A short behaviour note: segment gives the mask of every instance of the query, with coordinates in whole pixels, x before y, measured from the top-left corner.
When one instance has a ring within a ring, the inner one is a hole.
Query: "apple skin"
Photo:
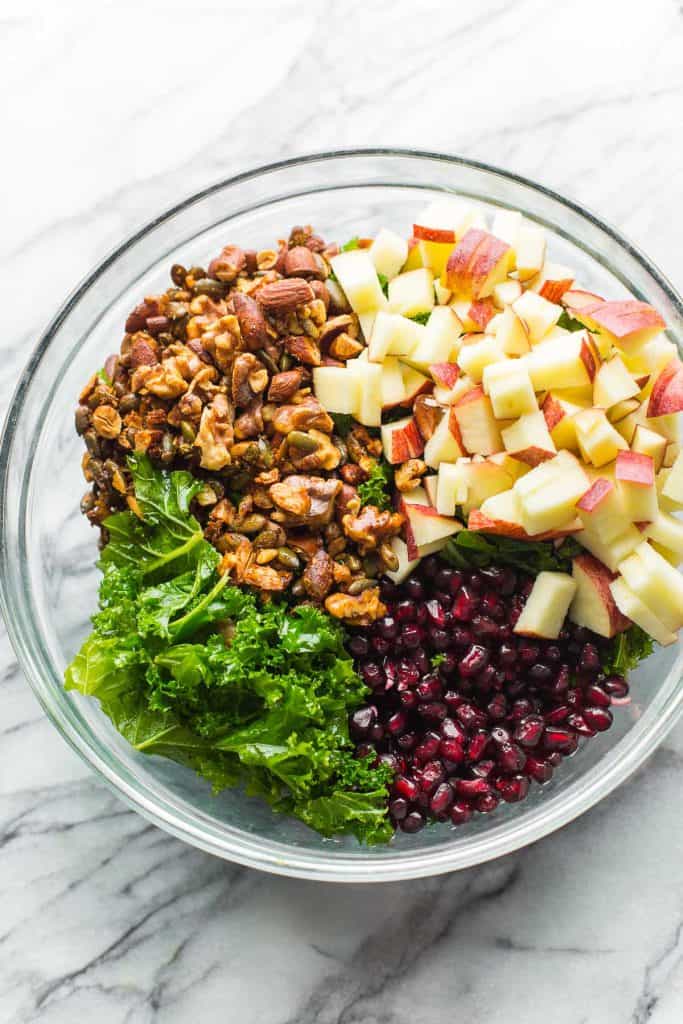
[[[548,391],[541,407],[549,433],[565,418],[566,414],[559,401],[555,399],[551,392]]]
[[[497,311],[492,299],[488,297],[484,299],[478,299],[470,305],[468,312],[468,316],[480,331],[484,331],[491,319],[496,315]]]
[[[611,334],[621,343],[633,341],[643,332],[650,334],[656,333],[664,329],[666,325],[660,314],[649,304],[635,300],[624,300],[620,301],[603,301],[588,305],[578,310],[582,317],[586,317],[595,325]]]
[[[540,289],[539,294],[544,298],[550,302],[556,304],[560,303],[564,295],[571,287],[573,283],[573,278],[565,278],[556,280],[546,280]]]
[[[577,504],[577,509],[589,513],[593,513],[614,490],[614,484],[608,478],[600,477],[590,487]]]
[[[678,358],[674,358],[666,365],[655,380],[650,397],[647,410],[647,417],[651,418],[683,411],[683,364]]]
[[[609,585],[618,577],[601,562],[590,554],[583,554],[573,558],[573,575],[577,585],[577,591],[568,616],[579,625],[584,626],[601,635],[610,638],[628,628],[632,622],[618,609]]]
[[[530,446],[527,448],[509,452],[510,457],[533,468],[541,463],[552,459],[556,456],[557,452],[541,448],[537,446]]]
[[[470,228],[452,252],[448,260],[445,273],[445,285],[457,294],[471,295],[475,299],[486,298],[496,281],[488,288],[489,280],[496,268],[509,260],[510,246],[480,228]]]
[[[418,240],[435,242],[446,244],[450,243],[455,244],[456,238],[454,230],[434,228],[418,224],[413,224],[413,237]]]
[[[473,510],[469,516],[467,525],[469,530],[477,531],[507,537],[532,541],[541,541],[561,539],[571,535],[580,533],[584,525],[578,519],[574,519],[564,527],[551,530],[539,534],[529,535],[520,524],[490,518],[479,510]]]
[[[581,359],[585,367],[591,381],[593,381],[596,375],[598,366],[598,361],[596,352],[586,333],[582,340],[582,344],[580,354]]]
[[[589,306],[594,306],[605,301],[603,297],[585,290],[579,289],[571,289],[564,293],[563,298],[563,304],[569,311],[578,313],[583,309]]]
[[[655,488],[655,475],[654,460],[652,456],[631,451],[620,451],[617,456],[616,463],[616,479],[646,487]]]
[[[414,418],[411,417],[382,427],[382,438],[385,456],[392,465],[402,463],[412,458],[418,458],[424,450],[424,443]]]
[[[456,363],[436,363],[429,365],[428,370],[437,385],[450,389],[455,385],[460,375],[460,369]]]

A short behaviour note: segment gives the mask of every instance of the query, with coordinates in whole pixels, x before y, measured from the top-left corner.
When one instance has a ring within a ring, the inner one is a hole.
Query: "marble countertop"
[[[5,200],[0,245],[3,315],[0,402],[4,402],[41,329],[74,283],[116,244],[158,211],[213,181],[264,162],[325,148],[392,144],[460,153],[524,173],[592,207],[641,245],[681,289],[683,10],[680,1],[577,0],[561,5],[535,0],[485,0],[475,5],[400,0],[234,3],[225,1],[49,4],[26,0],[0,15],[1,122],[6,145],[0,173]],[[106,1024],[238,1021],[242,1024],[547,1024],[677,1024],[683,1017],[683,819],[683,726],[679,725],[636,777],[591,812],[535,846],[484,867],[429,880],[378,886],[337,887],[266,876],[209,857],[158,831],[120,803],[69,750],[39,710],[2,631],[0,642],[0,1022],[64,1024],[90,1019]]]

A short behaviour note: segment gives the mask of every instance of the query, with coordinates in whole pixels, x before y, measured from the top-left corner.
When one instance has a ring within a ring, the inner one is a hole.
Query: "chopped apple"
[[[386,300],[380,284],[375,266],[367,249],[358,249],[342,252],[335,256],[330,261],[336,277],[352,309],[358,314],[370,313],[385,308]]]
[[[401,362],[401,369],[403,380],[403,384],[406,396],[405,403],[411,404],[418,395],[431,392],[433,388],[433,383],[431,379],[414,368]]]
[[[424,443],[414,418],[410,416],[389,424],[382,425],[381,430],[382,445],[386,459],[392,464],[402,463],[412,458],[417,458],[422,455],[424,448]]]
[[[583,410],[575,415],[574,420],[580,453],[585,462],[590,463],[597,468],[605,465],[615,459],[619,451],[629,447],[623,437],[619,434],[608,420],[604,411],[600,409],[593,408]]]
[[[443,546],[448,538],[463,528],[460,522],[450,517],[441,516],[431,505],[410,503],[405,506],[405,513],[408,519],[410,542],[407,543],[409,557],[414,557],[414,551],[419,558],[433,552]]]
[[[543,413],[549,433],[557,449],[566,449],[577,452],[578,446],[574,416],[584,407],[557,397],[554,393],[549,391],[544,398],[541,409]]]
[[[459,319],[449,306],[437,306],[432,312],[417,345],[405,358],[412,366],[425,371],[431,364],[447,362],[454,351],[458,351],[462,329]]]
[[[460,375],[460,369],[456,363],[446,361],[444,362],[429,364],[428,369],[436,385],[450,390],[456,383]]]
[[[491,231],[494,236],[509,245],[513,254],[513,259],[519,233],[522,226],[523,220],[522,214],[517,211],[506,209],[500,209],[494,216]]]
[[[634,413],[637,412],[641,404],[636,397],[632,399],[626,399],[617,403],[607,410],[607,415],[610,422],[616,425]]]
[[[541,342],[526,357],[527,363],[535,391],[574,388],[590,388],[597,369],[597,355],[587,332],[568,333],[556,327],[551,336]]]
[[[436,508],[440,515],[454,516],[456,507],[465,503],[467,499],[468,487],[461,467],[463,460],[453,463],[441,462],[438,469],[438,478]]]
[[[410,271],[403,272],[389,282],[388,291],[390,309],[407,317],[413,316],[419,313],[430,312],[435,304],[435,298],[433,284],[433,275],[430,269],[422,268]]]
[[[455,196],[444,196],[429,203],[427,207],[418,215],[413,232],[415,238],[454,243],[465,234],[477,216],[478,211],[473,205]]]
[[[458,433],[457,423],[451,421],[451,417],[447,414],[442,417],[431,437],[426,443],[423,456],[425,463],[432,468],[438,468],[442,462],[454,462],[465,453]],[[454,427],[456,432],[452,432]]]
[[[407,544],[399,537],[393,537],[389,543],[392,550],[398,560],[398,566],[396,570],[390,571],[385,571],[384,575],[396,585],[402,583],[419,563],[420,558],[409,558]]]
[[[670,443],[661,435],[649,429],[641,424],[637,424],[631,445],[632,451],[652,457],[654,464],[655,470],[657,473],[664,463],[665,453]]]
[[[509,279],[499,283],[494,288],[493,293],[493,301],[498,309],[503,310],[506,306],[510,305],[522,295],[522,286],[517,280]]]
[[[435,297],[437,305],[447,305],[450,301],[452,292],[442,284],[439,277],[434,277],[434,287]]]
[[[515,482],[514,488],[520,499],[523,526],[529,534],[538,534],[564,525],[567,520],[575,516],[575,505],[590,486],[586,473],[574,455],[563,450],[550,460],[541,463]]]
[[[657,518],[658,506],[654,461],[651,456],[630,451],[622,451],[617,454],[616,465],[616,489],[627,517],[631,522],[638,523],[649,522]]]
[[[328,412],[349,415],[354,415],[359,407],[360,399],[361,377],[347,371],[347,367],[322,366],[313,368],[313,385],[316,396],[320,402]]]
[[[676,631],[683,625],[683,576],[644,540],[634,552],[621,562],[618,568],[626,584],[669,630]]]
[[[666,446],[662,463],[662,467],[670,468],[674,465],[683,447],[679,442],[671,442],[669,441]]]
[[[538,411],[538,405],[526,365],[521,360],[504,360],[485,366],[483,373],[483,389],[491,398],[494,414],[498,419],[510,419]]]
[[[504,354],[508,356],[520,356],[530,351],[531,345],[526,324],[520,319],[512,306],[507,306],[500,315],[495,332],[496,338]]]
[[[655,519],[646,526],[644,536],[655,543],[662,546],[675,554],[677,564],[683,557],[683,522],[668,513],[659,511]]]
[[[601,296],[583,289],[571,289],[565,293],[562,299],[562,303],[572,316],[576,317],[581,310],[594,305],[604,302],[604,298]]]
[[[381,426],[382,400],[382,367],[360,358],[349,360],[346,365],[347,376],[343,386],[351,388],[358,388],[358,404],[353,414],[362,425],[377,427]]]
[[[394,357],[387,357],[381,367],[382,372],[381,379],[381,397],[383,410],[393,408],[406,402],[406,396],[400,362]]]
[[[623,355],[624,361],[631,373],[635,376],[649,375],[653,378],[650,382],[645,382],[640,386],[645,387],[646,383],[648,394],[651,390],[657,375],[674,358],[679,354],[676,346],[662,335],[658,335],[641,347],[632,352],[624,351]]]
[[[541,270],[545,261],[546,244],[545,233],[543,229],[530,225],[522,225],[518,233],[515,247],[516,267],[518,279],[522,282],[528,281],[535,277]]]
[[[402,268],[402,272],[407,272],[424,267],[422,256],[422,252],[417,238],[412,237],[408,239],[408,254],[405,263]]]
[[[614,573],[622,561],[632,553],[642,541],[642,535],[638,529],[631,524],[622,523],[622,528],[621,532],[609,540],[592,526],[586,525],[577,538],[581,545],[607,566]]]
[[[572,564],[572,575],[576,584],[576,591],[569,610],[569,618],[578,625],[586,628],[603,637],[610,638],[630,626],[630,620],[622,614],[617,606],[609,586],[616,577],[600,561],[588,554],[576,556]]]
[[[577,511],[584,525],[592,531],[598,534],[608,542],[612,540],[623,532],[625,527],[625,513],[615,483],[604,477],[599,477],[594,480],[589,489],[581,498],[577,504]]]
[[[371,259],[378,273],[383,275],[389,280],[393,279],[401,270],[408,256],[408,244],[406,240],[394,232],[384,228],[379,231],[368,250]]]
[[[532,281],[530,288],[552,303],[559,303],[565,294],[572,286],[574,279],[574,272],[569,268],[546,260],[537,278]]]
[[[616,605],[622,614],[627,617],[657,641],[660,645],[667,646],[677,641],[677,634],[666,628],[659,618],[652,611],[627,585],[622,578],[617,578],[609,586]]]
[[[425,327],[418,323],[398,314],[381,311],[376,316],[370,337],[368,348],[368,357],[371,362],[380,363],[388,356],[408,356],[419,344],[425,333]]]
[[[509,489],[485,500],[479,511],[473,510],[470,514],[468,522],[468,529],[521,539],[529,538],[522,523],[522,514],[519,498],[514,489]]]
[[[532,467],[553,458],[556,453],[556,448],[548,430],[543,413],[537,410],[521,415],[517,421],[510,426],[501,430],[502,439],[507,451],[517,459]]]
[[[496,336],[481,334],[465,336],[457,358],[458,365],[476,384],[481,383],[485,367],[499,361],[504,358],[502,347]]]
[[[510,478],[511,482],[510,486],[521,476],[526,474],[529,470],[529,467],[515,458],[505,451],[502,451],[486,457],[487,461],[492,463],[502,469]]]
[[[537,345],[556,324],[562,312],[562,307],[549,301],[533,291],[527,290],[512,304],[512,309],[525,325],[531,345]]]
[[[477,325],[478,330],[485,331],[489,324],[496,314],[496,309],[492,299],[489,297],[481,299],[478,299],[472,302],[468,310],[468,318]]]
[[[469,391],[451,407],[451,418],[457,424],[462,444],[466,451],[473,454],[489,455],[502,450],[503,446],[499,428],[496,422],[490,400],[481,387],[476,387]]]
[[[599,366],[594,381],[594,401],[595,405],[607,410],[613,406],[637,395],[640,389],[629,372],[620,356],[616,355]]]
[[[573,577],[564,573],[544,571],[538,574],[525,605],[513,631],[519,635],[551,639],[559,637],[567,612],[576,592],[577,584]]]
[[[444,405],[451,405],[458,401],[462,396],[472,389],[475,385],[471,378],[466,375],[461,375],[455,383],[450,389],[442,386],[435,386],[433,394],[434,398],[440,403]]]
[[[678,358],[674,358],[661,370],[654,382],[647,409],[647,417],[651,418],[683,412],[683,364]]]
[[[450,481],[457,478],[456,495],[456,504],[461,505],[466,515],[480,507],[487,499],[510,489],[513,482],[512,476],[506,472],[504,468],[489,459],[460,459],[456,465],[458,469],[455,473],[445,470],[446,479]],[[450,497],[450,490],[443,492]],[[441,465],[440,472],[445,468]]]
[[[489,296],[496,285],[505,279],[510,265],[511,251],[508,245],[487,232],[476,228],[470,228],[450,254],[446,268],[444,284],[457,295],[464,295],[479,299]]]
[[[596,329],[618,348],[632,351],[646,343],[665,328],[666,324],[658,312],[649,304],[634,300],[604,301],[604,300],[575,309],[575,315],[590,328]]]

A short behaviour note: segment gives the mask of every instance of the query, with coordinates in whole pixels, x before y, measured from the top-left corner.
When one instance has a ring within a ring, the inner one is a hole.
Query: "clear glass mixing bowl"
[[[678,716],[683,698],[681,645],[659,650],[633,675],[633,703],[617,712],[613,728],[584,745],[544,787],[534,786],[527,801],[478,817],[465,828],[431,827],[416,835],[399,834],[389,847],[366,849],[352,839],[324,840],[297,821],[275,815],[265,805],[234,790],[212,797],[208,785],[180,766],[135,752],[119,737],[94,701],[63,691],[61,674],[86,633],[97,598],[96,535],[80,514],[82,443],[73,430],[74,404],[81,385],[109,353],[118,349],[126,314],[143,296],[166,287],[171,263],[202,264],[229,241],[260,249],[298,223],[309,223],[331,240],[371,234],[383,225],[406,234],[417,211],[433,196],[451,190],[479,201],[489,212],[499,205],[514,207],[549,230],[551,258],[574,267],[583,285],[609,297],[634,296],[652,303],[665,316],[672,340],[683,340],[683,304],[665,278],[639,251],[581,207],[519,177],[480,164],[437,154],[369,150],[326,154],[272,165],[219,183],[162,214],[108,257],[72,294],[43,336],[18,384],[5,427],[0,456],[2,608],[18,659],[40,702],[62,735],[125,801],[157,825],[204,850],[253,867],[293,876],[340,881],[381,881],[428,875],[477,864],[523,846],[568,822],[610,792],[650,754]]]

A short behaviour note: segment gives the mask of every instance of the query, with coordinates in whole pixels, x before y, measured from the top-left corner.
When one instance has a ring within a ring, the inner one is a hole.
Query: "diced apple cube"
[[[392,408],[406,402],[406,393],[403,380],[401,365],[396,357],[387,357],[382,364],[381,388],[382,406],[383,410]]]
[[[574,314],[591,328],[599,330],[601,334],[614,345],[624,351],[633,351],[646,343],[666,327],[664,320],[654,308],[646,303],[634,300],[605,301],[601,300],[584,306]]]
[[[494,216],[491,231],[494,236],[509,245],[514,254],[517,242],[518,235],[523,223],[523,218],[520,212],[508,209],[500,209]]]
[[[532,345],[538,344],[556,324],[562,312],[562,307],[550,302],[534,291],[528,290],[521,295],[512,305],[515,314],[522,320],[526,327],[529,339]]]
[[[497,319],[495,334],[497,340],[504,354],[508,356],[521,356],[528,352],[531,347],[529,336],[526,324],[521,320],[512,307],[507,306]]]
[[[457,357],[458,366],[476,383],[481,383],[485,367],[499,361],[505,357],[500,344],[495,336],[481,334],[479,335],[468,335],[463,338],[463,343]]]
[[[389,280],[393,279],[400,271],[406,261],[408,253],[408,244],[406,240],[395,232],[383,228],[378,233],[368,251],[371,259],[378,273],[383,275]]]
[[[610,589],[615,602],[620,612],[631,620],[663,646],[667,646],[677,641],[677,633],[669,630],[645,603],[630,589],[622,578],[618,578],[610,584]]]
[[[546,244],[545,233],[543,229],[530,225],[523,224],[520,228],[517,237],[515,249],[517,274],[520,281],[525,282],[536,276],[541,270],[545,261]]]
[[[385,571],[384,575],[397,585],[401,583],[410,575],[413,570],[419,563],[420,558],[409,558],[407,544],[399,537],[393,537],[389,543],[392,550],[398,560],[398,566],[396,570],[389,571]]]
[[[623,560],[633,553],[642,541],[642,536],[639,530],[631,524],[623,524],[621,532],[609,540],[598,530],[587,524],[584,529],[577,537],[582,546],[608,567],[614,573]]]
[[[607,543],[624,532],[626,516],[623,505],[614,482],[604,477],[599,477],[593,481],[589,489],[581,498],[577,504],[577,512],[585,526],[601,536]]]
[[[628,449],[628,446],[624,439],[609,422],[603,410],[594,408],[583,410],[574,416],[574,420],[579,448],[583,459],[598,468],[614,460],[620,450]]]
[[[514,423],[510,426],[501,430],[502,439],[506,449],[518,459],[533,467],[553,457],[556,453],[556,448],[547,428],[543,413],[538,410],[524,414]]]
[[[633,398],[624,400],[615,404],[607,410],[607,414],[609,421],[615,425],[639,410],[641,404],[638,399]]]
[[[528,534],[538,534],[562,526],[569,519],[574,517],[576,504],[589,488],[589,480],[577,459],[569,452],[561,451],[552,459],[540,464],[515,482],[514,489],[520,498],[523,524]]]
[[[408,519],[406,532],[408,537],[407,544],[409,557],[414,557],[413,551],[422,557],[437,550],[445,544],[448,538],[462,529],[462,524],[453,518],[442,516],[430,505],[422,505],[414,503],[410,503],[405,506],[405,513]]]
[[[389,424],[381,425],[381,435],[384,454],[388,462],[392,464],[402,463],[412,458],[418,458],[424,450],[424,445],[422,437],[413,416],[409,416]]]
[[[668,513],[659,511],[655,519],[649,523],[644,532],[646,538],[666,548],[677,555],[677,562],[683,558],[683,522]]]
[[[345,386],[358,389],[358,404],[353,414],[362,425],[377,427],[381,426],[382,402],[382,367],[363,359],[358,358],[347,362],[346,371],[349,376],[345,382]]]
[[[587,554],[574,557],[572,565],[572,575],[576,584],[576,591],[569,612],[569,618],[578,625],[591,630],[601,636],[610,638],[630,625],[630,621],[619,611],[609,586],[616,578],[603,564],[591,555]]]
[[[437,506],[438,478],[438,474],[434,473],[423,476],[422,483],[427,494],[430,503],[435,509]]]
[[[574,279],[574,272],[571,268],[550,262],[546,259],[542,268],[537,276],[531,283],[529,287],[552,303],[559,303],[565,294],[572,286]]]
[[[556,639],[559,635],[569,608],[576,591],[576,581],[568,574],[556,572],[541,572],[535,579],[533,587],[514,629],[515,634],[550,639]]]
[[[502,450],[503,446],[499,428],[496,422],[490,400],[481,387],[476,387],[469,391],[451,407],[451,419],[457,423],[462,445],[466,451],[472,454],[489,455]]]
[[[661,491],[662,495],[679,506],[683,506],[683,451],[677,457],[673,465],[666,476],[666,479]]]
[[[596,371],[596,354],[587,332],[570,333],[556,327],[551,335],[539,344],[525,357],[535,391],[575,388],[592,388],[592,381]]]
[[[430,312],[435,304],[435,298],[433,284],[433,275],[430,269],[423,268],[402,273],[390,281],[388,289],[390,309],[407,317],[426,312]]]
[[[471,227],[450,254],[446,268],[444,284],[456,295],[470,296],[476,300],[491,295],[495,286],[505,279],[510,265],[511,251],[507,244],[485,231]]]
[[[453,310],[447,306],[438,306],[432,310],[431,314],[418,343],[412,351],[405,356],[406,361],[418,369],[425,370],[433,363],[446,363],[459,348],[462,330],[460,322]]]
[[[657,518],[658,506],[654,462],[651,456],[629,451],[618,452],[616,463],[616,488],[627,518],[634,523],[649,522]]]
[[[380,311],[376,316],[370,337],[368,348],[368,356],[371,362],[380,363],[388,356],[408,356],[418,345],[425,333],[425,327],[399,314]]]
[[[376,311],[386,307],[386,300],[380,284],[375,266],[367,250],[357,249],[340,253],[332,258],[330,262],[340,286],[343,290],[350,305],[356,313],[362,314]]]
[[[522,285],[517,281],[512,279],[508,279],[496,285],[493,291],[493,300],[498,309],[503,310],[507,306],[512,304],[522,293]]]
[[[431,438],[426,442],[423,455],[423,459],[428,467],[437,469],[442,462],[454,462],[464,454],[456,422],[452,422],[447,412],[439,422]]]
[[[578,444],[574,416],[584,407],[558,397],[554,392],[548,392],[543,400],[542,411],[551,437],[557,449],[578,450]]]
[[[683,625],[683,578],[680,573],[655,551],[647,541],[643,541],[634,552],[619,564],[618,570],[625,580],[626,584],[669,630],[676,631]]]
[[[648,455],[652,457],[656,472],[660,469],[664,463],[664,459],[669,443],[663,436],[639,424],[636,428],[631,445],[632,451]]]
[[[639,388],[619,355],[615,355],[599,367],[594,380],[594,402],[596,406],[607,409],[638,394]]]
[[[483,389],[491,398],[494,414],[498,419],[510,419],[520,417],[528,413],[538,412],[538,405],[527,367],[521,360],[505,360],[485,366],[483,373]],[[543,425],[543,434],[547,433],[544,420]],[[506,444],[506,448],[510,451],[510,446]]]
[[[349,415],[354,415],[360,404],[361,377],[348,371],[347,367],[322,366],[313,368],[313,386],[316,397],[328,412]]]
[[[467,499],[468,487],[461,468],[463,459],[456,463],[441,462],[438,471],[438,476],[436,508],[440,515],[455,516],[456,506],[464,504]]]

